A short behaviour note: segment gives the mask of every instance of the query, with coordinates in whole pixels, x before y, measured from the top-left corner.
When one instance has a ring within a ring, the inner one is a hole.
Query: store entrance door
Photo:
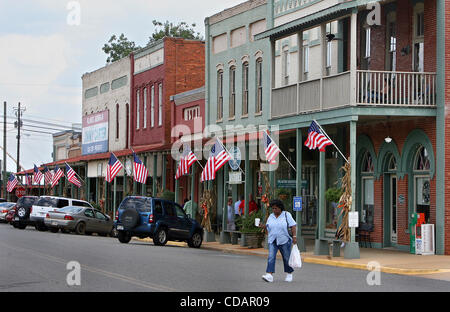
[[[397,176],[395,175],[391,175],[390,178],[390,222],[391,244],[397,244]]]

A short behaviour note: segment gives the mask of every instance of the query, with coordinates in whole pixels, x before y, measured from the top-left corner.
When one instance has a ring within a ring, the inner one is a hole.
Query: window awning
[[[361,6],[365,6],[374,0],[356,0],[337,4],[333,6],[304,17],[273,28],[261,33],[255,35],[255,40],[259,40],[267,38],[276,39],[290,35],[303,29],[311,28],[325,22],[331,21],[352,13],[353,9]]]

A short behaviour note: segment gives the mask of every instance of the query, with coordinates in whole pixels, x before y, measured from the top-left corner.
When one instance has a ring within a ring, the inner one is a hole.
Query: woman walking
[[[272,212],[267,221],[265,227],[268,233],[268,241],[269,253],[266,274],[262,276],[262,279],[267,282],[273,282],[273,274],[275,271],[275,263],[278,250],[280,250],[283,260],[284,266],[284,270],[287,274],[285,280],[287,282],[291,282],[293,278],[292,272],[295,270],[289,266],[289,261],[292,245],[297,243],[296,232],[296,223],[289,212],[284,211],[284,204],[279,200],[274,200],[270,202],[270,207],[272,208]],[[292,229],[293,236],[289,236],[288,228]]]

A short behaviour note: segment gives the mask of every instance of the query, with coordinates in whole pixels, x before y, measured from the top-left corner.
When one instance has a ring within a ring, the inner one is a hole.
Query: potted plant
[[[327,201],[331,202],[333,208],[336,208],[338,204],[343,193],[343,190],[335,187],[331,188],[329,188],[325,193],[325,197]]]
[[[259,210],[250,214],[246,216],[242,216],[238,218],[236,222],[239,227],[241,233],[246,235],[247,242],[248,248],[262,248],[262,242],[264,239],[264,233],[262,228],[255,226],[255,219],[258,218],[260,219],[262,224],[264,222],[264,218],[263,214],[261,210]]]

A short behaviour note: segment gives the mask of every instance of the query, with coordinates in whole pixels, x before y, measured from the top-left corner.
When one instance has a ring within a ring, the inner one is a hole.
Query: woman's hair
[[[283,210],[284,212],[284,205],[282,201],[277,199],[273,200],[271,200],[269,204],[270,206],[271,207],[276,206],[280,208],[282,212]]]

